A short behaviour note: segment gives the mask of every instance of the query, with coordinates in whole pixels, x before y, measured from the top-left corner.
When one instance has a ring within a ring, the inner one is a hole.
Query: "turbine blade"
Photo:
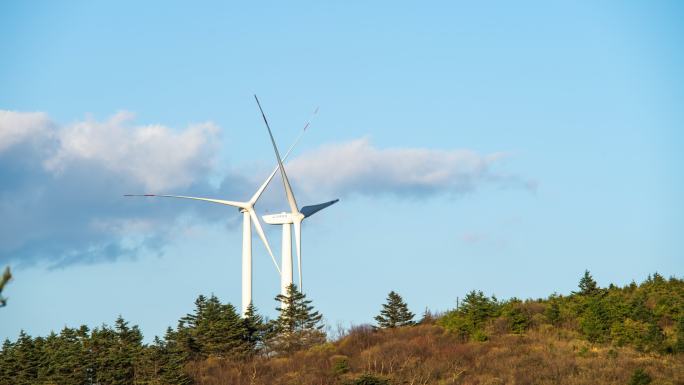
[[[317,107],[312,115],[306,123],[304,127],[297,137],[294,142],[289,148],[287,152],[282,159],[283,163],[288,157],[291,153],[294,148],[295,148],[310,125],[310,123],[317,113],[318,109]],[[252,197],[249,202],[254,205],[279,169],[279,165],[276,165],[273,171]]]
[[[316,107],[314,111],[304,126],[303,130],[306,131],[306,130],[310,125],[311,121],[316,117],[319,110],[319,107]]]
[[[254,227],[272,259],[272,260],[280,276],[282,273],[279,267],[264,233],[257,215],[254,210],[250,208],[248,211],[253,223]]]
[[[269,134],[274,150],[277,159],[286,193],[287,199],[293,214],[299,213],[296,201],[294,196],[288,179],[276,144],[266,117],[264,112],[256,95],[254,95],[259,108],[266,126],[268,130]]]
[[[146,194],[126,194],[123,196],[130,197],[162,197],[171,198],[186,199],[203,201],[220,204],[227,205],[240,208],[246,208],[245,202],[229,201],[209,198],[197,197],[186,196],[168,195]]]
[[[339,201],[339,199],[336,199],[331,201],[319,204],[307,206],[302,207],[301,211],[300,211],[304,216],[305,218],[310,216],[323,209],[330,206]]]
[[[299,279],[299,290],[303,293],[302,278],[302,268],[301,245],[301,222],[302,221],[298,220],[294,222],[295,239],[296,245],[297,261],[298,265]]]

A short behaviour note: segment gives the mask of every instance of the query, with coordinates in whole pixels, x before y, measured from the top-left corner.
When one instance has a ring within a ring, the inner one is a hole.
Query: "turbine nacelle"
[[[295,213],[295,214],[287,212],[282,212],[275,214],[263,215],[262,218],[265,223],[273,225],[286,224],[292,224],[296,221],[301,221],[304,217],[304,215],[300,213]]]
[[[275,214],[263,215],[262,218],[265,223],[273,225],[286,224],[292,224],[297,221],[301,222],[303,219],[308,217],[323,209],[328,207],[338,202],[339,198],[334,200],[314,205],[304,206],[298,213],[287,212],[283,212]]]

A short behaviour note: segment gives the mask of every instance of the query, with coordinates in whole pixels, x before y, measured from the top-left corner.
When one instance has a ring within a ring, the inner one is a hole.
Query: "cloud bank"
[[[103,121],[88,118],[65,126],[53,122],[46,113],[0,111],[0,265],[8,262],[29,265],[41,262],[53,268],[78,263],[93,263],[135,256],[142,251],[160,252],[185,217],[205,221],[239,221],[239,216],[202,203],[179,205],[177,201],[124,198],[122,194],[134,192],[161,192],[239,200],[248,199],[270,170],[265,170],[255,179],[253,170],[221,167],[233,171],[225,172],[218,187],[208,182],[218,171],[216,160],[220,146],[220,129],[209,121],[178,129],[157,125],[138,125],[130,112],[120,112]],[[348,142],[329,144],[305,153],[286,165],[298,198],[303,203],[357,195],[406,197],[444,195],[453,196],[474,191],[486,184],[505,187],[531,188],[532,184],[521,178],[494,171],[505,153],[483,155],[467,150],[438,150],[414,148],[383,149],[375,147],[366,137]],[[261,211],[286,207],[280,184],[276,179],[258,206]],[[265,159],[272,159],[272,154],[263,153]]]
[[[321,191],[342,196],[357,194],[372,196],[386,194],[401,196],[421,196],[441,194],[457,195],[474,191],[483,184],[492,184],[501,187],[520,187],[528,189],[535,189],[534,182],[512,175],[494,171],[494,166],[508,155],[504,153],[497,153],[482,155],[470,150],[438,150],[419,148],[402,148],[380,149],[372,145],[367,137],[343,143],[327,145],[293,160],[288,166],[289,171],[297,181],[297,186],[310,194]]]
[[[12,261],[25,265],[43,261],[54,267],[76,263],[112,260],[124,256],[133,256],[142,248],[158,249],[180,213],[163,203],[157,204],[123,198],[124,193],[173,189],[180,192],[203,191],[209,190],[205,182],[214,162],[219,129],[210,123],[192,125],[182,130],[175,130],[159,125],[133,125],[133,115],[124,111],[103,122],[89,119],[61,127],[49,119],[46,114],[0,111],[0,218],[0,263]]]

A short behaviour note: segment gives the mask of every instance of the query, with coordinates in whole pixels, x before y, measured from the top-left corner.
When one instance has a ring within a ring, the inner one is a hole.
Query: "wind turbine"
[[[299,210],[282,162],[279,152],[266,117],[258,99],[256,95],[254,95],[266,126],[273,146],[282,178],[288,202],[291,211],[262,216],[266,223],[274,225],[278,224],[282,225],[282,260],[283,266],[281,272],[281,294],[286,295],[287,287],[293,282],[292,271],[292,256],[291,233],[290,224],[294,225],[295,239],[299,278],[299,291],[303,290],[302,283],[301,233],[301,224],[304,219],[325,208],[339,201],[338,199],[319,204],[303,207]]]
[[[231,201],[218,199],[175,195],[143,194],[127,194],[124,196],[160,197],[186,199],[202,201],[236,207],[243,215],[242,269],[242,306],[241,313],[244,317],[248,307],[252,301],[252,240],[251,227],[253,222],[254,227],[267,250],[279,274],[282,274],[271,249],[254,209],[254,205],[279,169],[281,165],[277,165],[272,172],[251,198],[247,202]],[[311,118],[304,127],[304,128],[290,147],[284,158],[288,158],[287,157],[298,143],[309,125]]]

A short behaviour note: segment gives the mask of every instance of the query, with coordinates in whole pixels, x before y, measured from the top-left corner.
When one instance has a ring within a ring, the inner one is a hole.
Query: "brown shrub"
[[[357,327],[352,329],[347,336],[336,342],[296,353],[288,357],[271,358],[261,357],[239,362],[214,358],[190,364],[188,369],[198,385],[227,385],[292,384],[340,385],[358,380],[365,374],[389,380],[391,384],[442,384],[565,384],[569,385],[590,384],[627,384],[635,368],[642,368],[652,375],[654,384],[684,384],[684,355],[661,356],[642,353],[630,348],[619,348],[606,345],[590,345],[574,332],[554,330],[543,326],[530,330],[524,335],[496,334],[487,342],[463,342],[438,326],[430,324],[389,330],[375,330],[369,327]],[[585,354],[579,353],[585,346]]]

